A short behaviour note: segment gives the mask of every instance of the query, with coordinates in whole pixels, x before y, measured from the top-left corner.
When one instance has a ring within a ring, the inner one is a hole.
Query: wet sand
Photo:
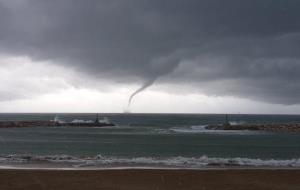
[[[104,190],[153,190],[166,189],[175,190],[179,189],[190,190],[188,189],[197,190],[257,190],[300,190],[300,169],[234,169],[186,170],[150,169],[125,169],[103,170],[48,170],[4,169],[0,169],[0,190],[23,190],[21,189],[39,190],[47,189],[52,190],[91,190],[95,189]]]

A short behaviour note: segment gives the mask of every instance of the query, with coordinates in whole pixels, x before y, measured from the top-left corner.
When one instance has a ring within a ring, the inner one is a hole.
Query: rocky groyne
[[[17,127],[48,127],[59,126],[59,124],[58,122],[50,121],[1,121],[0,124],[0,128],[4,128]]]
[[[76,127],[97,127],[112,126],[116,126],[112,123],[90,122],[65,122],[61,123],[56,121],[0,121],[0,128],[12,128],[31,127],[53,127],[57,126]]]
[[[232,125],[228,124],[220,125],[210,125],[206,127],[206,129],[215,130],[253,130],[258,131],[258,130],[262,131],[281,132],[287,132],[300,133],[300,123],[286,123],[284,124],[248,124]]]

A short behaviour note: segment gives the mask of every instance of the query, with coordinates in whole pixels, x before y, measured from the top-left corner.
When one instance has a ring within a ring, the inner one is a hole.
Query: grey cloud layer
[[[178,0],[129,0],[125,1],[109,0],[98,1],[94,0],[83,1],[79,0],[28,0],[20,1],[0,0],[0,52],[15,55],[28,55],[34,59],[49,60],[74,68],[100,78],[109,78],[113,81],[134,82],[139,79],[143,82],[152,80],[164,76],[163,82],[176,84],[189,83],[209,94],[220,95],[232,95],[270,102],[288,104],[300,104],[300,79],[298,73],[300,69],[300,14],[299,10],[300,2],[295,0],[254,0],[250,1],[232,0],[190,0],[186,1]]]

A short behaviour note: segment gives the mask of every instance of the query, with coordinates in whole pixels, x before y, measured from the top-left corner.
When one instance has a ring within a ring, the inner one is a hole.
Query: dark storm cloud
[[[49,1],[33,0],[16,1],[0,0],[0,51],[5,54],[20,55],[27,55],[34,59],[51,60],[90,74],[92,77],[105,78],[126,83],[140,81],[145,84],[163,76],[166,83],[188,83],[208,94],[221,95],[232,95],[275,103],[292,104],[300,103],[300,89],[298,72],[300,71],[300,14],[299,10],[300,2],[295,0],[254,0],[250,1],[232,0],[207,0],[203,1],[195,0],[129,0],[125,1],[109,0],[98,1],[94,0],[81,1],[77,0],[53,0]]]

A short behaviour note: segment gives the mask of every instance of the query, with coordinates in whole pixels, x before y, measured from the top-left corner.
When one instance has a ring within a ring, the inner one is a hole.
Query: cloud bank
[[[104,0],[100,1],[92,0],[83,1],[79,0],[54,0],[50,1],[32,0],[0,0],[0,54],[15,56],[28,56],[34,60],[42,63],[48,60],[63,67],[75,69],[94,79],[103,80],[125,84],[146,84],[157,79],[164,84],[188,85],[206,94],[221,96],[227,95],[280,104],[300,104],[300,79],[299,75],[300,69],[300,14],[299,10],[300,2],[292,0],[254,0],[250,1],[230,0],[206,0],[202,1],[194,0],[185,1],[177,0],[130,0],[126,1],[112,0]]]

